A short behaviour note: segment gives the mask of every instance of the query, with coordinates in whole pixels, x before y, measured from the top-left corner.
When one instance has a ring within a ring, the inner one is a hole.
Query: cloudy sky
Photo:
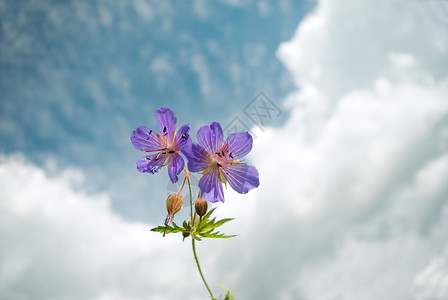
[[[129,136],[138,125],[155,125],[153,110],[168,105],[178,114],[178,124],[190,123],[193,135],[200,126],[219,120],[224,127],[250,130],[255,136],[253,149],[247,159],[259,169],[261,186],[243,196],[227,190],[226,203],[218,205],[217,215],[237,218],[225,227],[225,232],[240,234],[231,240],[199,242],[198,250],[205,274],[217,296],[223,291],[216,284],[230,287],[238,299],[339,299],[448,299],[448,1],[440,0],[213,1],[58,1],[0,1],[0,299],[208,299],[192,258],[190,245],[178,236],[163,237],[148,230],[164,221],[168,177],[164,169],[158,175],[138,174],[133,160],[142,155],[131,146]],[[187,214],[182,212],[175,220],[182,220]]]

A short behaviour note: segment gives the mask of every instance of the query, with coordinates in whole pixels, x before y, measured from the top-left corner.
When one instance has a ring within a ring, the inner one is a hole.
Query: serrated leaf
[[[226,294],[225,298],[222,300],[235,300],[233,293],[228,288],[221,285],[217,285],[220,287],[226,290],[227,293]]]
[[[168,225],[164,226],[158,226],[151,229],[151,231],[164,233],[169,234],[167,233],[172,233],[185,232],[185,231],[189,232],[189,230],[185,228],[178,226],[176,223],[172,222],[173,226]]]
[[[220,220],[216,222],[216,218],[213,218],[212,220],[205,224],[201,224],[201,225],[202,226],[198,227],[198,231],[200,232],[212,230],[219,227],[224,224],[234,219],[232,218],[228,218]]]
[[[182,230],[183,232],[184,228],[182,227],[180,227],[175,223],[174,222],[172,223],[174,228],[178,230]]]
[[[209,231],[208,232],[200,233],[200,236],[204,238],[229,238],[237,236],[235,235],[227,235],[218,231],[215,232]]]
[[[234,218],[227,218],[220,220],[217,222],[216,221],[215,228],[220,226],[230,221],[234,220]]]
[[[214,223],[215,225],[215,219],[217,218],[213,218],[211,221],[207,222],[201,222],[196,230],[200,232],[209,230],[209,229],[213,228]]]
[[[166,228],[165,227],[159,226],[157,227],[153,227],[155,228],[150,229],[150,231],[159,232],[164,232],[162,231]]]
[[[170,233],[189,233],[195,240],[200,241],[204,238],[229,238],[237,236],[235,235],[227,235],[218,231],[215,231],[215,229],[234,219],[232,218],[227,218],[220,220],[216,221],[216,217],[210,220],[212,214],[216,208],[214,208],[205,215],[197,226],[191,226],[188,221],[183,221],[182,228],[173,222],[171,227],[170,225],[164,226],[159,226],[151,229],[151,231],[163,233],[167,234]]]
[[[151,231],[164,233],[165,232],[166,234],[171,233],[183,232],[184,231],[183,229],[179,227],[175,228],[170,226],[166,226],[166,229],[165,226],[157,226],[159,227],[152,228]]]
[[[227,218],[220,220],[216,221],[216,217],[210,220],[212,214],[216,208],[214,208],[207,213],[196,227],[197,228],[193,228],[195,237],[199,239],[196,240],[201,240],[201,238],[231,238],[237,235],[227,235],[218,231],[215,231],[215,229],[234,219],[232,218]]]
[[[216,209],[216,207],[212,209],[208,212],[202,217],[202,221],[205,221],[206,222],[211,215]]]

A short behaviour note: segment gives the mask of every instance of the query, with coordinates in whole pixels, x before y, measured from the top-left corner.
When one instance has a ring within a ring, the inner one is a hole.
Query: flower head
[[[250,190],[259,186],[259,175],[257,169],[239,161],[252,150],[252,136],[247,132],[230,134],[223,143],[223,132],[219,123],[214,122],[209,125],[200,128],[197,134],[198,144],[192,142],[182,149],[182,153],[187,157],[189,170],[193,172],[198,172],[203,171],[203,175],[199,182],[199,187],[203,198],[210,202],[224,201],[222,182],[228,182],[233,189],[239,193],[245,194]]]
[[[178,181],[177,175],[181,173],[184,167],[184,160],[180,154],[180,150],[191,141],[188,133],[190,129],[189,124],[184,125],[175,133],[177,119],[175,113],[167,107],[162,107],[154,112],[159,129],[159,133],[145,126],[138,127],[131,135],[131,141],[134,147],[140,151],[152,153],[144,157],[136,159],[137,168],[139,172],[154,174],[163,166],[167,164],[169,177],[174,184]]]

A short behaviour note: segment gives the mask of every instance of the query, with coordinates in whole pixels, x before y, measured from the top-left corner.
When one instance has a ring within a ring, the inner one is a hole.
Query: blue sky
[[[164,104],[176,111],[179,125],[189,122],[194,136],[198,127],[217,120],[224,126],[239,117],[256,137],[248,161],[260,171],[260,186],[244,195],[225,190],[226,203],[217,205],[216,216],[236,218],[222,229],[228,233],[238,233],[238,237],[222,241],[206,241],[198,244],[199,256],[212,290],[218,295],[223,292],[216,284],[230,287],[238,299],[324,300],[429,299],[448,299],[448,56],[448,1],[355,0],[283,1],[224,1],[160,2],[140,0],[103,1],[0,1],[0,253],[0,298],[11,299],[122,299],[207,299],[207,295],[194,264],[189,243],[183,243],[180,236],[162,236],[148,231],[166,218],[165,201],[168,179],[165,168],[158,175],[138,174],[133,160],[141,155],[129,142],[130,133],[139,125],[155,126],[153,111]],[[250,103],[262,90],[277,108],[261,127],[249,118]],[[180,222],[187,214],[185,208],[174,219]]]
[[[198,128],[213,121],[230,122],[261,90],[280,105],[282,99],[293,87],[287,71],[275,55],[279,43],[291,37],[299,21],[313,6],[311,1],[255,2],[217,2],[197,1],[193,3],[182,1],[162,2],[128,1],[2,1],[1,70],[0,88],[2,92],[0,107],[1,120],[0,127],[1,153],[22,152],[32,161],[41,166],[50,160],[54,161],[58,168],[75,166],[83,169],[90,188],[110,191],[114,204],[124,217],[132,219],[147,219],[151,210],[161,209],[145,198],[140,201],[147,188],[149,178],[135,175],[132,159],[140,155],[129,143],[130,132],[140,125],[154,125],[153,113],[159,106],[169,106],[176,112],[180,123],[191,123],[193,136]],[[271,125],[280,124],[283,119],[272,119]],[[160,177],[157,186],[164,183]]]

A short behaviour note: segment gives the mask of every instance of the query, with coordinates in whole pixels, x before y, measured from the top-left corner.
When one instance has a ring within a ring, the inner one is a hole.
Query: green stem
[[[212,299],[215,299],[205,279],[200,266],[198,258],[196,253],[195,246],[195,240],[196,239],[192,238],[192,247],[195,260],[201,277]]]
[[[195,240],[192,236],[192,248],[195,260],[198,270],[206,288],[208,291],[212,299],[215,299],[206,281],[201,269],[197,255],[195,245]],[[192,192],[191,187],[190,178],[188,178],[188,182],[190,197],[190,206],[191,218],[192,228],[194,225],[193,204],[192,196]]]
[[[192,228],[194,226],[194,222],[193,207],[192,193],[191,186],[190,178],[188,176],[187,178],[189,190],[190,200],[190,212],[191,220],[191,224]]]

